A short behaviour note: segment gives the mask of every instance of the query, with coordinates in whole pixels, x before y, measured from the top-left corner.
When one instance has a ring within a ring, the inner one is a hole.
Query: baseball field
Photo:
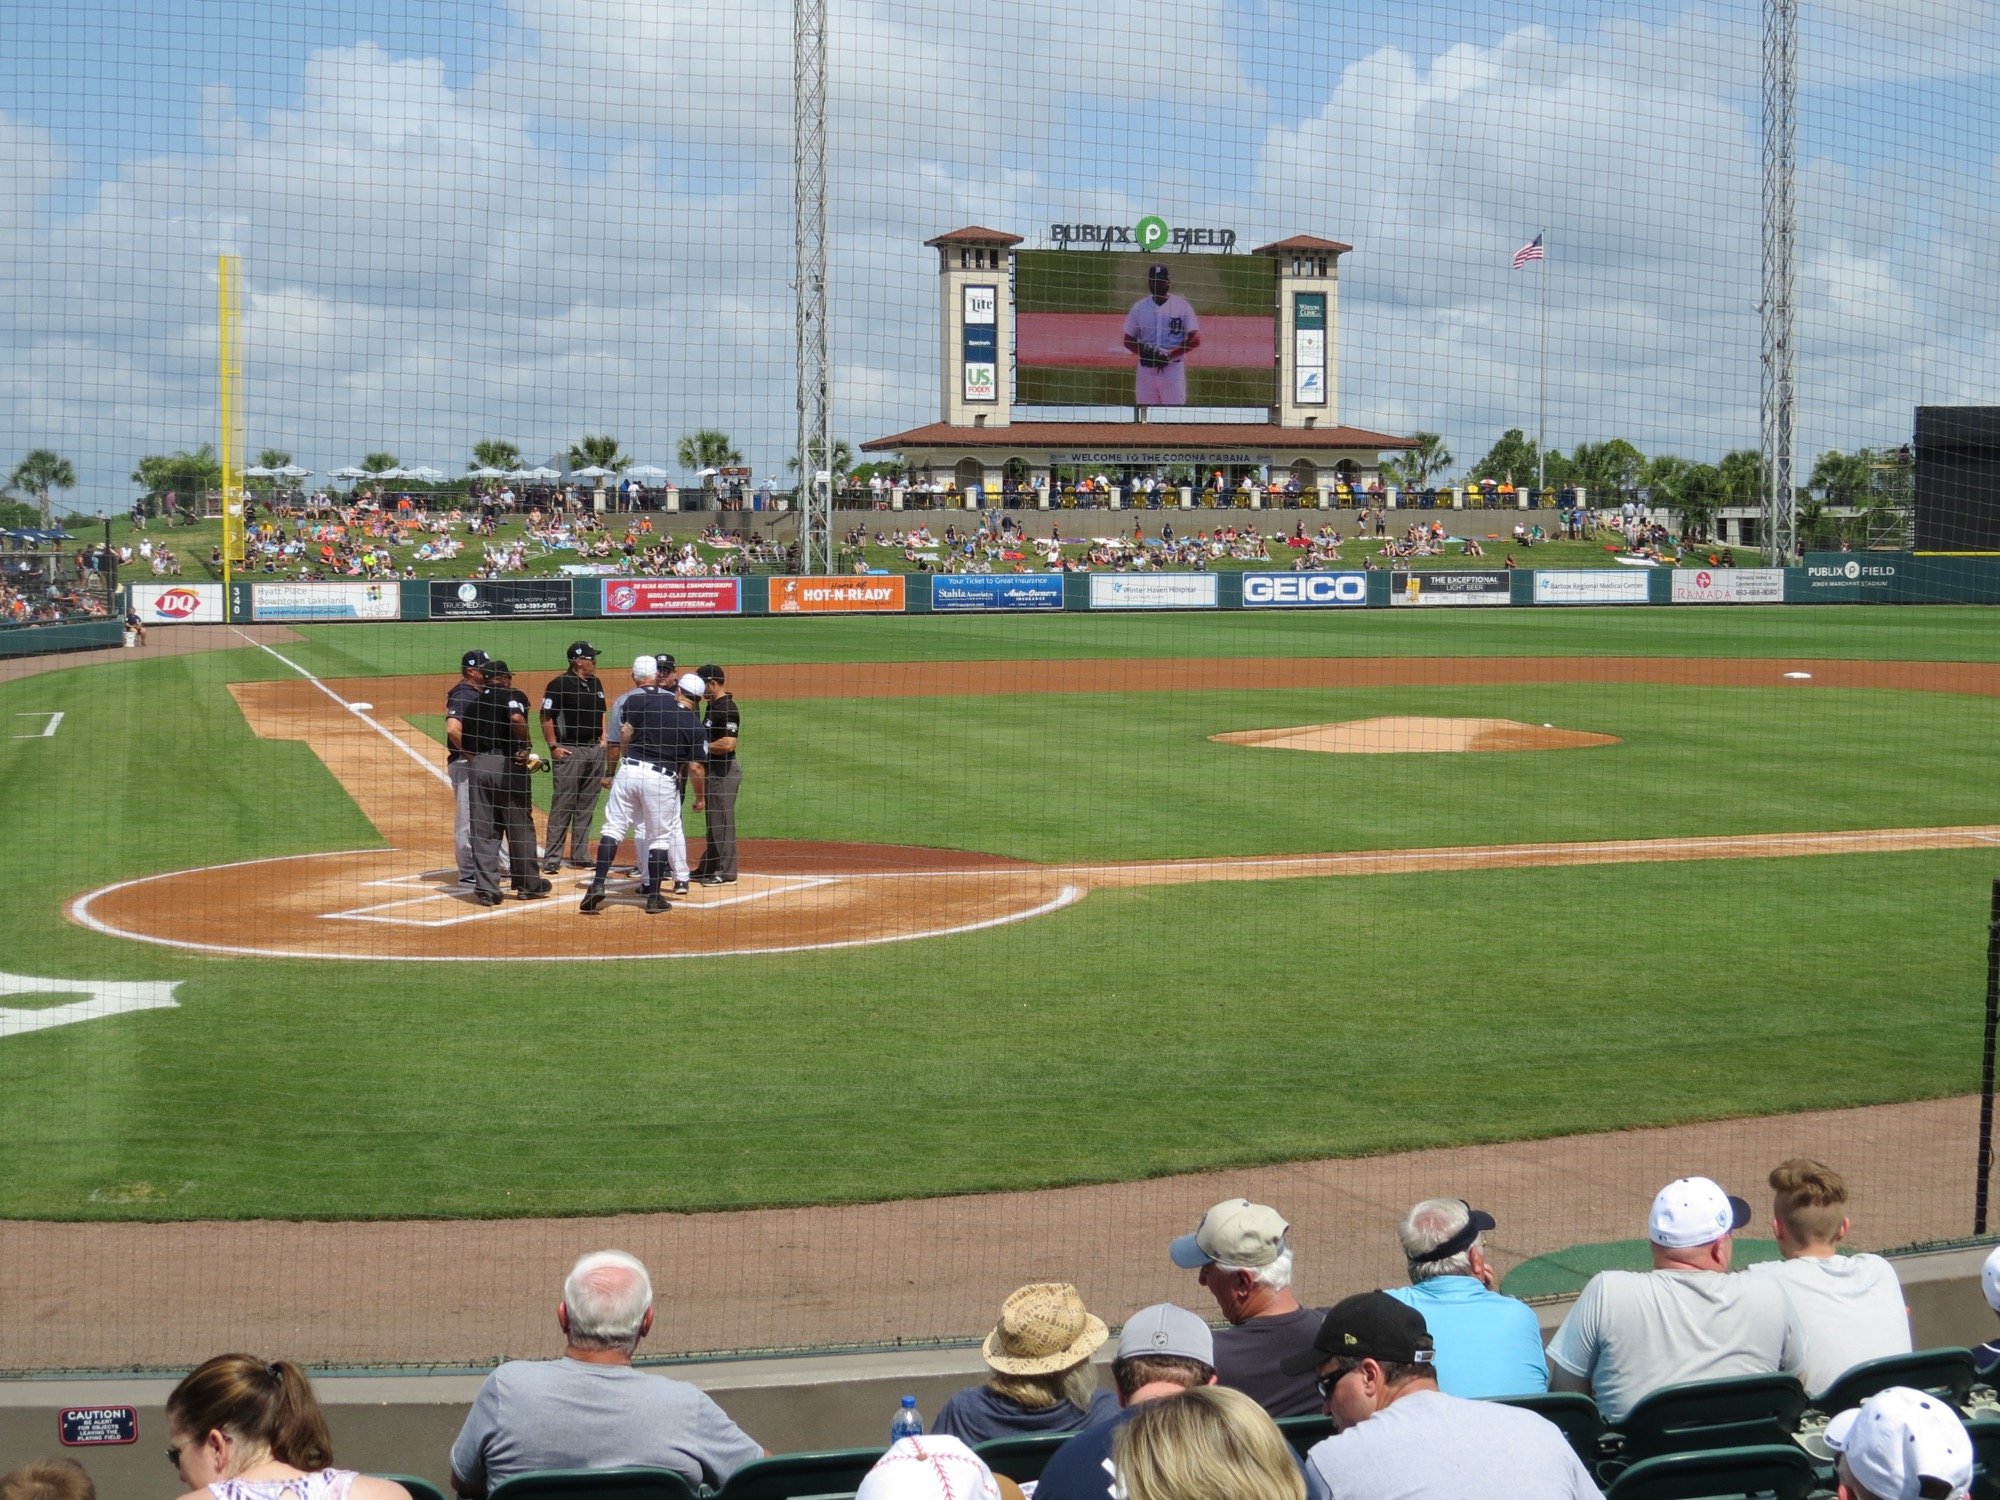
[[[806,1209],[1040,1189],[1951,1099],[1977,1086],[1989,887],[2000,866],[2000,634],[1980,609],[1831,607],[622,622],[209,628],[202,651],[147,649],[0,680],[0,830],[15,859],[0,893],[2,1215],[65,1240],[88,1221],[158,1223],[130,1253],[201,1258],[197,1221],[528,1219]],[[610,685],[641,650],[725,664],[744,711],[744,880],[649,917],[628,898],[584,918],[568,875],[554,900],[479,910],[448,885],[450,801],[439,775],[442,696],[468,646],[506,657],[534,693],[580,634],[597,643]],[[1885,1160],[1923,1158],[1925,1126],[1890,1110],[1875,1129]],[[979,1287],[1052,1267],[985,1247]],[[1967,1192],[1914,1212],[1917,1237],[1942,1237]]]

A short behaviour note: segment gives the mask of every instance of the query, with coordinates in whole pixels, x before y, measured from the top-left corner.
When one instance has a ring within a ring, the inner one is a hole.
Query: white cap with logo
[[[1948,1500],[1961,1500],[1969,1492],[1974,1466],[1972,1442],[1960,1418],[1941,1399],[1907,1387],[1889,1387],[1858,1407],[1835,1415],[1824,1432],[1825,1445],[1843,1458],[1853,1479],[1879,1500],[1918,1500],[1925,1492],[1925,1481],[1948,1487]]]
[[[1648,1227],[1650,1242],[1664,1248],[1690,1248],[1710,1243],[1748,1224],[1751,1209],[1746,1201],[1728,1194],[1717,1184],[1706,1177],[1686,1177],[1670,1183],[1657,1194],[1649,1214]]]

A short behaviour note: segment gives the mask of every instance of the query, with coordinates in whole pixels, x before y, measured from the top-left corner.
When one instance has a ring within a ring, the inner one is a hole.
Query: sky
[[[456,472],[487,437],[546,462],[585,433],[612,433],[630,457],[674,469],[681,435],[721,427],[758,474],[784,478],[794,420],[789,4],[668,0],[69,0],[0,0],[9,38],[0,79],[0,474],[37,446],[71,458],[83,510],[128,506],[138,458],[216,440],[215,257],[242,257],[246,451],[278,448],[321,474],[377,451]],[[978,222],[1044,245],[1054,221],[1232,227],[1245,247],[1303,232],[1341,240],[1339,417],[1391,434],[1435,430],[1467,466],[1509,427],[1537,429],[1544,268],[1509,270],[1512,251],[1546,230],[1548,442],[1558,447],[1613,437],[1703,460],[1758,442],[1761,13],[1745,4],[1225,0],[1028,0],[966,8],[902,0],[829,0],[834,425],[851,445],[938,417],[937,233]],[[1800,11],[1799,478],[1820,450],[1906,442],[1915,405],[2000,400],[1993,245],[2000,242],[2000,21],[1990,0],[1831,0]]]

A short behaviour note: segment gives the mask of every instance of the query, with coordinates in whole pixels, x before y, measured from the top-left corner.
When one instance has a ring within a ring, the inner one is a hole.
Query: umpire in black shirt
[[[704,724],[709,757],[705,793],[707,832],[706,846],[694,874],[700,884],[714,886],[737,883],[738,877],[735,808],[742,775],[736,756],[741,714],[731,693],[724,684],[724,671],[719,665],[707,664],[696,670],[706,685]]]
[[[459,884],[470,887],[476,884],[471,848],[470,795],[471,756],[458,748],[458,741],[451,737],[452,720],[461,720],[466,709],[477,699],[485,684],[483,670],[490,658],[484,650],[475,649],[464,652],[461,662],[461,678],[448,692],[445,704],[448,743],[447,768],[454,799],[454,850]]]
[[[603,737],[606,713],[606,694],[596,672],[597,648],[580,639],[567,648],[568,670],[548,682],[541,701],[540,723],[553,760],[553,785],[543,850],[542,874],[554,874],[560,867],[566,842],[572,867],[589,867],[595,858],[590,833],[600,793],[605,761]]]
[[[495,659],[484,663],[483,673],[487,686],[447,728],[453,747],[471,756],[470,813],[476,901],[483,906],[500,906],[499,843],[504,832],[507,840],[512,884],[522,900],[548,896],[554,887],[537,872],[528,767],[531,754],[526,701],[512,686],[512,673],[506,662]]]

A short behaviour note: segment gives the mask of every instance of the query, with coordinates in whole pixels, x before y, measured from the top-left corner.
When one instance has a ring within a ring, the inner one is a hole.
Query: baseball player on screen
[[[1125,318],[1123,346],[1138,357],[1134,401],[1137,406],[1183,406],[1188,402],[1185,357],[1200,345],[1199,317],[1187,299],[1171,292],[1170,269],[1163,261],[1152,264],[1147,273],[1148,295],[1135,302]]]

